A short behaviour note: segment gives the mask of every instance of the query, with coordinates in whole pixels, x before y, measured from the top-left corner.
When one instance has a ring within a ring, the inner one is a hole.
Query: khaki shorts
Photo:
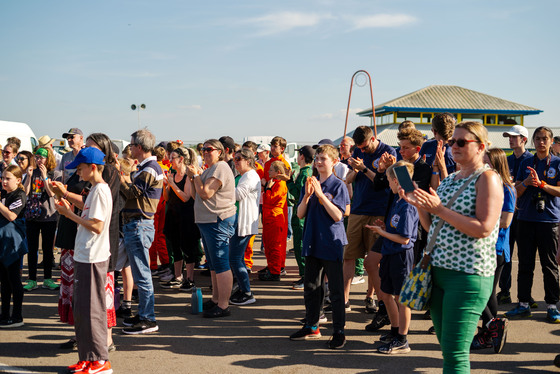
[[[343,260],[354,260],[360,258],[365,258],[368,252],[373,246],[379,235],[364,227],[366,225],[373,225],[377,219],[382,220],[383,222],[384,216],[371,216],[350,214],[348,218],[347,233],[348,244],[344,251]]]

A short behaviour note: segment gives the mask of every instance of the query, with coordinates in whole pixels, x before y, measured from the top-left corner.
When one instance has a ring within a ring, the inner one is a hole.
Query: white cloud
[[[344,120],[346,117],[346,109],[339,109],[337,112],[333,113],[324,113],[312,116],[311,119],[314,120],[334,120],[332,119],[340,120]],[[358,108],[350,108],[348,112],[348,120],[351,121],[355,119],[356,117],[356,113],[357,113],[363,110],[364,109]]]
[[[193,104],[191,105],[181,105],[177,108],[182,109],[188,109],[201,110],[202,108],[202,106],[197,104]]]
[[[263,16],[249,19],[244,22],[255,26],[260,29],[259,34],[262,35],[270,35],[289,31],[297,28],[308,27],[312,27],[317,25],[323,20],[332,18],[332,16],[328,14],[305,13],[297,12],[289,12],[284,12],[272,13]]]
[[[354,29],[377,28],[387,28],[398,27],[412,24],[418,21],[415,17],[405,14],[376,14],[376,15],[357,17],[350,19]]]

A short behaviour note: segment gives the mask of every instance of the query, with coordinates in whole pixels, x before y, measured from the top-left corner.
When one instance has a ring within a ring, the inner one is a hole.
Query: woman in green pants
[[[503,199],[503,187],[499,176],[483,163],[483,157],[488,148],[488,133],[482,124],[474,122],[463,122],[457,125],[450,143],[454,159],[460,167],[458,171],[450,175],[442,181],[436,192],[417,189],[406,198],[419,209],[421,225],[429,232],[428,240],[433,234],[433,230],[440,220],[446,221],[437,235],[436,243],[431,254],[432,259],[433,285],[431,301],[431,314],[437,336],[442,350],[444,362],[443,373],[470,373],[469,349],[480,317],[490,297],[496,263],[495,248]],[[467,187],[450,208],[445,205],[464,183],[468,183]]]

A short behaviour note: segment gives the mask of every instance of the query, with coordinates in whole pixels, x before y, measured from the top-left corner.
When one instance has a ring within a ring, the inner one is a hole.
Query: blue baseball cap
[[[87,147],[81,149],[78,154],[75,158],[73,162],[66,166],[66,169],[76,169],[78,165],[83,163],[90,164],[104,165],[105,163],[104,159],[105,155],[103,152],[96,148],[92,147]]]

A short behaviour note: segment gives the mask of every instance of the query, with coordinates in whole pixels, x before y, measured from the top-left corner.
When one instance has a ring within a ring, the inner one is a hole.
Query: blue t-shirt
[[[419,215],[416,207],[408,203],[403,198],[395,198],[392,205],[390,212],[386,219],[386,232],[393,234],[397,234],[403,237],[410,239],[409,243],[405,245],[394,242],[384,237],[381,252],[384,255],[395,254],[407,250],[412,250],[417,237],[418,229]]]
[[[344,246],[348,243],[346,233],[344,226],[344,217],[335,223],[314,193],[309,199],[303,234],[302,256],[312,256],[321,259],[333,261],[342,261],[343,252]],[[346,207],[350,202],[347,188],[344,182],[332,174],[328,179],[321,184],[322,191],[335,206],[344,214]],[[304,195],[302,192],[298,206]]]
[[[533,156],[529,151],[526,151],[518,158],[515,157],[515,154],[511,154],[511,155],[507,157],[508,166],[509,168],[510,174],[513,180],[515,180],[518,174],[519,168],[522,161]]]
[[[384,190],[375,191],[373,182],[365,175],[359,171],[355,177],[353,199],[351,209],[352,214],[372,216],[384,216],[386,212],[390,190],[388,188]],[[362,152],[359,148],[355,148],[352,157],[362,159],[365,167],[377,173],[379,158],[386,152],[396,157],[395,149],[385,144],[380,141],[376,150],[372,154]]]
[[[421,157],[426,156],[426,163],[431,166],[435,158],[438,142],[436,139],[432,139],[423,143],[423,144],[419,153]],[[448,144],[444,143],[445,152],[444,155],[445,162],[448,174],[455,172],[456,168],[456,164],[454,160],[451,152],[451,148]]]
[[[510,255],[509,236],[511,224],[506,228],[500,228],[496,245],[496,252],[498,256],[504,254],[505,260],[506,262],[510,262]],[[502,212],[514,212],[515,208],[516,198],[516,192],[515,188],[505,185],[504,186],[504,201],[502,209]]]
[[[556,197],[544,192],[539,187],[528,186],[523,194],[519,196],[517,201],[518,215],[518,220],[534,222],[539,222],[556,223],[560,222],[560,198]],[[560,180],[560,158],[556,156],[550,156],[550,165],[547,157],[539,161],[537,156],[533,156],[525,159],[521,162],[517,176],[515,181],[522,182],[529,176],[530,172],[526,167],[533,167],[537,172],[540,180],[544,180],[548,184],[556,186]],[[545,210],[541,213],[537,212],[534,197],[540,192],[545,198]],[[535,158],[538,162],[535,168]]]

